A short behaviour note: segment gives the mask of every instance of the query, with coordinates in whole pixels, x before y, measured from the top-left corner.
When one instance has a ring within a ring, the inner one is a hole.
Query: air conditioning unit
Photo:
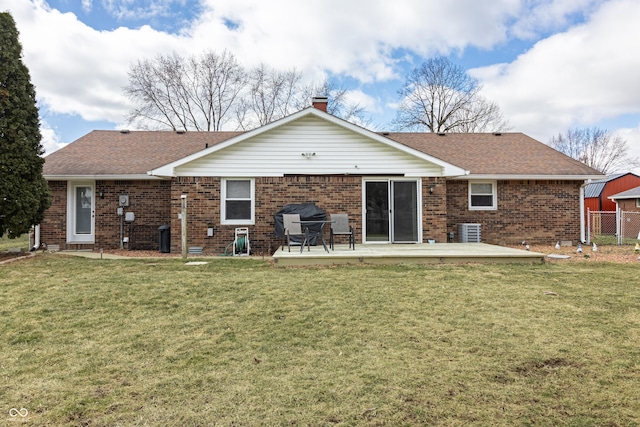
[[[458,224],[458,234],[460,243],[481,243],[481,224],[477,223],[464,223],[462,224]]]

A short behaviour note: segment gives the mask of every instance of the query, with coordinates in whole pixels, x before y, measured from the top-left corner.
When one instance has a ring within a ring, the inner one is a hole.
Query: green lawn
[[[640,289],[636,264],[575,263],[534,265],[365,266],[282,269],[256,260],[217,258],[204,265],[186,265],[179,259],[111,261],[67,257],[55,254],[39,254],[34,258],[0,266],[0,424],[66,426],[472,426],[638,426],[640,422]],[[10,409],[28,409],[28,415],[23,418]]]

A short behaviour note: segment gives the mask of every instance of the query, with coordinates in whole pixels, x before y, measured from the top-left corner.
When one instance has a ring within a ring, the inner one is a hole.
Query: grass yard
[[[26,233],[14,239],[10,239],[5,236],[0,237],[0,252],[18,248],[28,252],[29,248],[29,235],[30,234]]]
[[[636,426],[640,424],[640,289],[636,264],[580,263],[529,265],[365,266],[282,269],[250,259],[210,259],[207,265],[186,265],[179,259],[95,260],[40,253],[32,258],[0,266],[0,424],[63,426],[483,426]]]

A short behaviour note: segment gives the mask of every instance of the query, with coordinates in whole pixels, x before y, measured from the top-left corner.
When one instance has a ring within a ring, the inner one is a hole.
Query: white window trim
[[[497,181],[493,180],[485,180],[481,181],[468,181],[468,209],[471,210],[498,210],[497,201]],[[492,206],[472,206],[472,195],[471,188],[472,184],[492,184]]]
[[[238,178],[229,177],[227,178],[222,178],[221,183],[221,195],[220,199],[221,213],[221,224],[226,225],[255,225],[255,178],[238,177]],[[251,215],[250,220],[226,220],[226,189],[227,185],[226,184],[227,180],[236,181],[250,181]]]

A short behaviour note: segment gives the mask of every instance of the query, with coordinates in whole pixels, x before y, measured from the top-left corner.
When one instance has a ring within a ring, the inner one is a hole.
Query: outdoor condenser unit
[[[458,224],[458,234],[460,243],[481,243],[481,224],[475,223],[464,223],[462,224]]]
[[[248,256],[250,253],[250,247],[248,234],[249,234],[248,228],[235,228],[235,236],[233,244],[233,256]]]

